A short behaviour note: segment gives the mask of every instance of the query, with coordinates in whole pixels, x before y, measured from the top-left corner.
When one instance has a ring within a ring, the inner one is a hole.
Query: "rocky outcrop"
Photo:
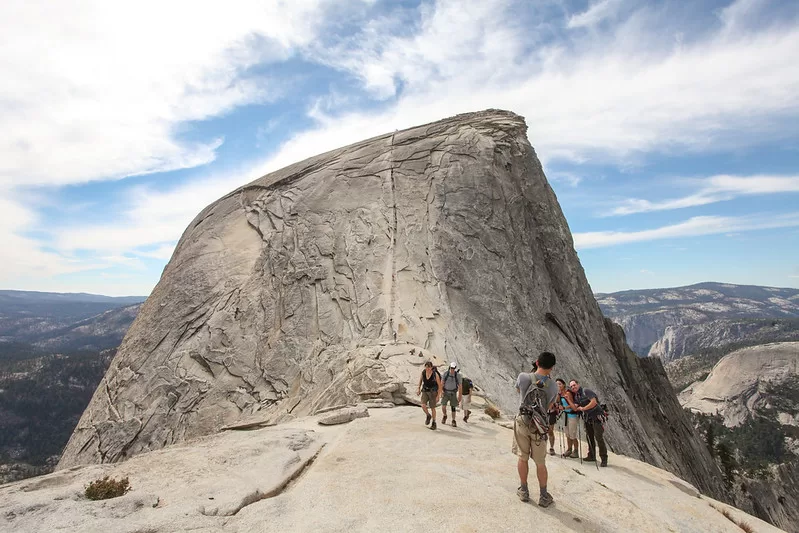
[[[792,391],[799,392],[799,342],[787,343],[777,343],[746,348],[733,352],[720,360],[704,380],[693,384],[679,394],[680,401],[685,408],[704,413],[721,415],[726,426],[737,426],[754,415],[772,411],[782,425],[799,425],[799,398],[794,399],[788,394]]]
[[[617,531],[644,533],[675,531],[683,533],[741,532],[740,523],[759,533],[775,533],[779,530],[733,507],[698,494],[695,488],[672,474],[630,458],[611,454],[608,469],[571,459],[548,457],[549,487],[556,504],[544,510],[533,503],[521,503],[516,495],[516,458],[510,453],[512,431],[495,425],[487,416],[476,412],[467,423],[427,430],[420,408],[371,409],[371,416],[336,426],[319,426],[313,417],[258,430],[227,432],[137,456],[124,463],[76,467],[42,477],[0,487],[0,530],[18,533],[81,532],[159,533],[236,531],[240,533],[314,531],[334,532],[427,531],[433,523],[447,531],[519,531],[519,524],[535,524],[534,530],[583,533]],[[83,494],[87,483],[104,476],[129,479],[131,491],[120,498],[89,502]],[[447,487],[458,494],[446,500],[446,509],[430,503],[427,487]]]
[[[736,505],[788,531],[799,531],[799,441],[796,436],[799,423],[799,342],[789,342],[743,348],[723,357],[705,378],[692,384],[679,394],[680,403],[695,413],[719,416],[720,423],[736,429],[722,432],[723,426],[715,431],[717,438],[723,438],[734,459],[742,464],[733,467],[731,484]],[[697,416],[704,424],[717,418]],[[685,358],[674,363],[692,363],[691,358]],[[691,367],[680,369],[684,373]],[[726,438],[718,435],[727,432]],[[753,446],[752,441],[762,446]]]
[[[359,418],[367,417],[369,416],[367,408],[364,406],[360,406],[356,407],[353,407],[338,409],[331,412],[322,417],[317,422],[322,425],[334,425],[346,423]]]
[[[752,513],[789,532],[799,531],[799,463],[794,462],[771,466],[767,479],[746,479],[741,485],[743,492],[741,506],[745,508],[752,507]]]
[[[381,136],[308,159],[263,177],[223,197],[200,213],[183,235],[159,283],[142,308],[66,448],[59,467],[119,461],[173,443],[208,434],[254,416],[266,423],[285,421],[330,407],[380,398],[397,404],[419,401],[414,392],[423,360],[434,355],[438,364],[453,360],[506,412],[518,408],[514,379],[542,349],[557,353],[557,375],[578,378],[614,407],[614,417],[605,432],[612,449],[677,471],[708,494],[724,493],[710,457],[683,428],[680,411],[660,408],[653,401],[676,402],[660,368],[641,362],[625,349],[618,334],[608,330],[578,260],[566,222],[525,133],[524,119],[504,111],[486,111],[457,117]],[[672,432],[682,441],[678,447],[656,439]]]

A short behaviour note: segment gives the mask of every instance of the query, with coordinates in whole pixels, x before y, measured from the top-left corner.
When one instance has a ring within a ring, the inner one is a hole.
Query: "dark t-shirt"
[[[585,389],[581,388],[575,400],[576,404],[582,407],[586,406],[590,403],[591,399],[596,399],[597,403],[596,407],[588,411],[583,412],[585,418],[589,419],[597,417],[603,412],[599,404],[599,399],[596,393],[590,389]]]

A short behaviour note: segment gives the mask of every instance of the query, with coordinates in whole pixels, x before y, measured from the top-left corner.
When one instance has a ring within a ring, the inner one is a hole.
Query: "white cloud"
[[[575,247],[581,249],[604,247],[631,243],[676,238],[720,234],[731,232],[741,232],[799,226],[799,212],[781,215],[761,215],[741,217],[707,216],[700,216],[691,218],[683,222],[653,229],[634,231],[606,231],[575,233],[573,236]]]
[[[0,186],[0,247],[3,259],[0,263],[0,286],[4,288],[19,288],[28,284],[31,280],[46,279],[57,275],[97,269],[103,266],[102,261],[81,261],[67,255],[41,249],[40,243],[33,238],[25,236],[25,231],[39,222],[35,212],[9,199],[6,191]]]
[[[678,198],[659,201],[651,201],[643,199],[627,199],[619,206],[610,211],[609,215],[626,215],[646,212],[668,210],[699,206],[733,199],[740,196],[758,195],[799,192],[799,176],[777,176],[765,175],[743,176],[719,175],[708,178],[691,181],[700,185],[699,190],[687,196]]]
[[[567,24],[567,28],[573,28],[590,27],[595,25],[614,14],[621,4],[621,0],[601,0],[592,5],[584,12],[571,16]]]
[[[0,4],[0,72],[4,72],[0,90],[0,122],[5,132],[0,141],[0,184],[23,185],[76,183],[201,165],[211,161],[222,139],[211,136],[197,141],[181,140],[178,129],[183,124],[222,115],[240,105],[274,99],[287,89],[271,79],[250,74],[249,67],[282,60],[314,41],[325,19],[342,6],[320,0],[236,1],[221,8],[215,2],[181,0],[162,2],[151,0],[125,3],[96,1],[62,2],[8,0]]]
[[[53,247],[65,253],[73,253],[77,251],[89,251],[104,257],[127,257],[131,254],[142,257],[164,259],[171,257],[174,246],[188,225],[204,207],[238,187],[256,178],[254,170],[230,173],[199,180],[161,191],[143,187],[131,188],[128,194],[130,201],[128,206],[113,223],[70,226],[61,227],[53,231]]]
[[[286,89],[284,80],[251,77],[252,67],[302,54],[304,59],[337,68],[354,77],[382,107],[359,111],[356,98],[343,100],[335,95],[324,105],[309,108],[315,127],[296,133],[268,157],[248,162],[245,171],[211,176],[192,186],[136,189],[118,222],[57,228],[53,245],[65,259],[80,250],[91,250],[94,257],[132,256],[165,259],[191,219],[207,204],[251,179],[312,155],[372,136],[467,111],[500,106],[526,116],[531,140],[544,164],[558,159],[623,164],[646,153],[720,150],[763,143],[786,134],[779,126],[799,116],[799,25],[785,24],[748,28],[743,15],[722,11],[722,28],[710,27],[675,44],[676,19],[647,6],[622,13],[616,2],[598,2],[581,15],[586,20],[615,20],[614,25],[594,24],[591,32],[569,31],[565,41],[548,41],[547,22],[540,13],[521,17],[522,7],[543,5],[526,1],[513,4],[498,0],[422,3],[420,20],[380,18],[357,24],[364,32],[331,43],[317,39],[325,19],[337,9],[320,0],[303,2],[238,2],[224,8],[202,3],[137,3],[114,15],[120,4],[48,4],[45,18],[27,3],[3,3],[0,9],[0,67],[9,83],[0,85],[0,117],[7,133],[0,141],[0,184],[64,184],[195,165],[210,161],[224,131],[190,143],[177,134],[187,122],[220,116],[243,104],[278,97]],[[23,224],[0,226],[0,244],[14,241],[36,221],[30,215]],[[675,227],[613,235],[645,241],[681,231]],[[709,231],[715,217],[688,220],[682,230]],[[586,242],[612,242],[614,237],[602,232],[578,234]],[[728,183],[720,195],[744,194]],[[43,253],[27,238],[27,250]]]
[[[527,117],[530,139],[543,159],[619,163],[645,153],[657,152],[722,150],[779,138],[786,130],[776,126],[799,113],[799,64],[792,59],[799,54],[799,25],[785,25],[729,35],[718,29],[679,44],[659,37],[674,29],[664,27],[664,13],[644,6],[608,31],[561,42],[540,43],[531,23],[504,2],[466,2],[441,3],[429,9],[415,34],[394,37],[371,29],[328,50],[315,52],[317,60],[347,71],[363,80],[364,87],[380,98],[396,95],[396,99],[380,113],[338,113],[320,122],[316,131],[333,138],[359,121],[377,125],[370,133],[423,123],[457,113],[492,107],[510,109]],[[311,155],[311,147],[301,155]]]

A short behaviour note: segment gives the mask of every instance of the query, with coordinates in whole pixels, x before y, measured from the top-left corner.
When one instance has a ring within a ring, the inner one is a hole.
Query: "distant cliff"
[[[799,289],[736,285],[719,283],[703,283],[691,286],[664,289],[634,290],[597,295],[597,299],[604,314],[624,327],[630,347],[640,356],[657,356],[666,362],[704,350],[718,350],[726,346],[736,347],[781,341],[799,340]]]

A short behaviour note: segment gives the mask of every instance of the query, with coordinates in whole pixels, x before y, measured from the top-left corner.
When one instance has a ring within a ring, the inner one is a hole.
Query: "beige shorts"
[[[467,395],[462,395],[461,408],[464,412],[470,409],[471,405],[471,394]]]
[[[422,406],[428,405],[432,409],[436,407],[438,391],[421,391],[421,402]]]
[[[512,453],[522,458],[532,457],[536,465],[545,465],[547,453],[547,440],[545,435],[542,439],[536,434],[531,433],[527,425],[517,417],[514,421],[514,435],[512,449]]]
[[[566,422],[566,427],[565,427],[567,438],[572,439],[578,439],[578,429],[579,417],[567,417]]]

